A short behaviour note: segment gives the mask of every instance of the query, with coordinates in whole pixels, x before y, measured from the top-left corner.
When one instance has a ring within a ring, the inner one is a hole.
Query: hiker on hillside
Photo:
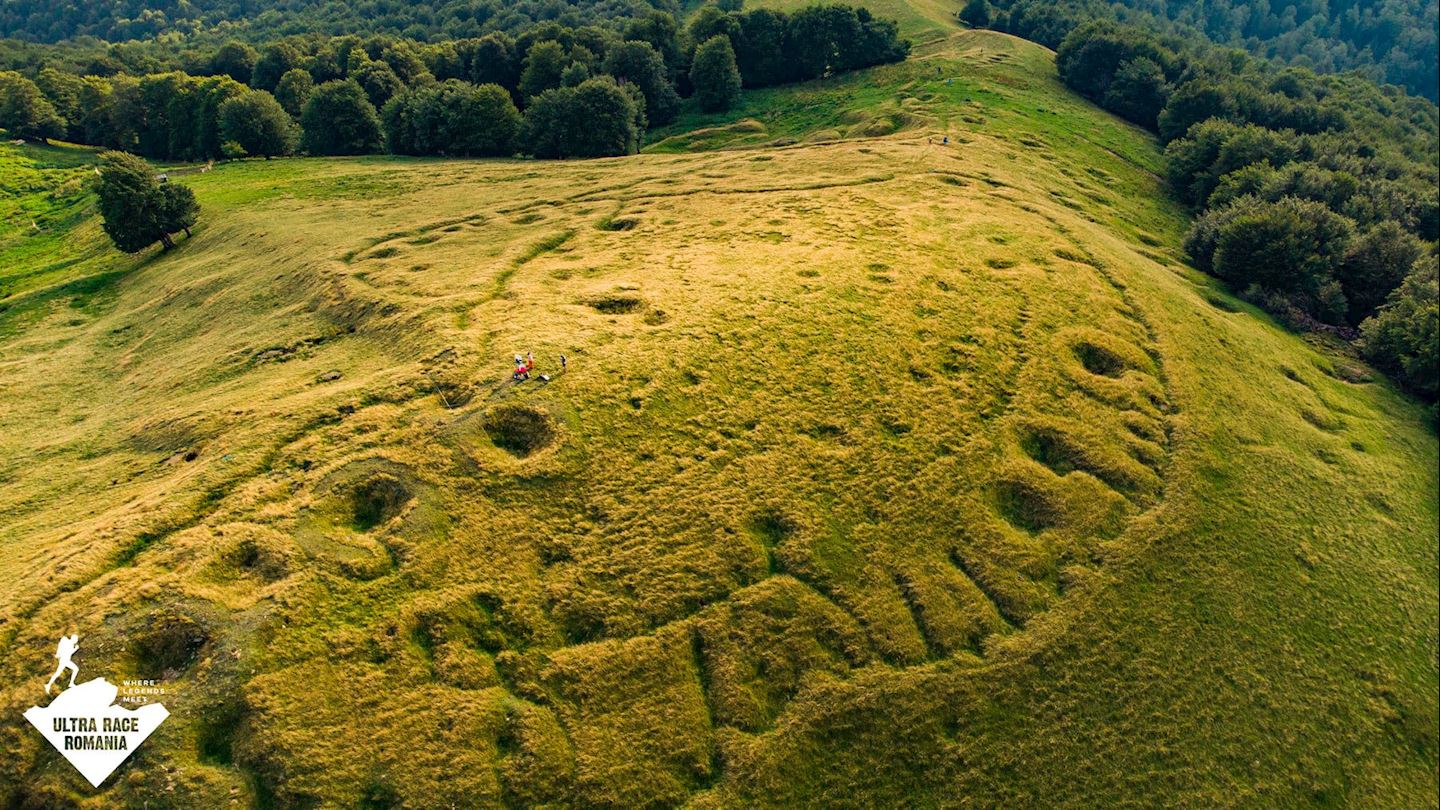
[[[562,374],[567,370],[568,366],[568,359],[566,355],[562,354],[559,357],[562,370]]]

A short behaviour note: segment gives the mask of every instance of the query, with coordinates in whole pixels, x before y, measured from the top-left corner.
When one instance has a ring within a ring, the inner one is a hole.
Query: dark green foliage
[[[1406,275],[1427,252],[1424,244],[1394,221],[1387,220],[1376,225],[1357,237],[1350,245],[1339,268],[1338,276],[1349,306],[1349,322],[1358,324],[1371,315],[1384,303],[1389,293],[1399,287]]]
[[[414,43],[407,40],[398,40],[382,50],[378,60],[389,66],[394,75],[405,85],[411,85],[434,79]]]
[[[259,56],[255,49],[248,44],[236,41],[230,41],[217,50],[211,57],[208,67],[210,75],[226,75],[241,83],[250,83]]]
[[[696,50],[690,76],[696,99],[703,112],[718,112],[726,110],[738,103],[740,98],[741,81],[730,39],[724,35],[716,35],[702,43]]]
[[[1168,100],[1170,89],[1161,66],[1148,56],[1137,56],[1122,63],[1110,83],[1102,99],[1102,106],[1129,120],[1151,127]]]
[[[1326,78],[1297,67],[1279,70],[1237,52],[1165,39],[1137,27],[1064,18],[1069,33],[1058,48],[1057,67],[1066,83],[1129,119],[1157,130],[1166,147],[1166,175],[1177,197],[1200,212],[1185,243],[1198,268],[1219,275],[1293,328],[1311,329],[1321,321],[1346,338],[1390,296],[1440,227],[1440,195],[1437,191],[1440,115],[1435,107],[1390,90],[1382,91],[1358,77]],[[1014,16],[1031,6],[1016,6],[1009,26],[1016,28]],[[1021,25],[1041,24],[1022,15]]]
[[[1234,99],[1217,85],[1204,79],[1184,83],[1177,87],[1158,117],[1157,125],[1161,139],[1167,143],[1185,135],[1193,125],[1212,119],[1235,120],[1238,116]]]
[[[192,189],[184,185],[169,182],[160,185],[160,226],[162,234],[169,234],[182,231],[189,237],[190,229],[197,223],[200,207]]]
[[[315,83],[310,73],[302,69],[292,69],[282,76],[274,92],[274,96],[284,110],[297,120],[314,89]]]
[[[729,38],[744,87],[760,87],[812,79],[856,69],[903,60],[909,53],[909,42],[899,38],[895,22],[874,18],[866,9],[835,4],[810,6],[791,14],[765,9],[725,13],[717,6],[701,7],[686,34],[695,47],[719,34]],[[664,40],[665,46],[655,45],[673,74],[678,61],[667,50],[672,47],[667,36],[639,35],[643,27],[633,25],[627,29],[627,39]],[[652,114],[652,122],[660,121]]]
[[[787,75],[787,66],[784,54],[787,19],[782,13],[767,9],[754,9],[738,16],[741,28],[741,37],[733,43],[743,82],[746,87],[765,87],[785,82]]]
[[[521,118],[508,92],[494,84],[476,86],[455,79],[440,84],[423,87],[398,95],[387,104],[383,112],[387,144],[390,151],[401,154],[467,156],[503,156],[513,153]]]
[[[176,184],[159,182],[149,164],[134,155],[117,152],[106,152],[102,157],[99,180],[96,185],[103,228],[119,250],[131,253],[139,252],[158,241],[168,248],[173,247],[172,232],[186,231],[195,224],[199,209],[192,191],[187,187]]]
[[[288,42],[280,41],[266,47],[256,63],[249,82],[251,87],[273,92],[278,86],[280,79],[289,71],[303,66],[304,58],[297,48]]]
[[[565,70],[562,74],[561,82],[561,86],[566,87],[575,87],[591,77],[590,72],[586,65],[579,62],[572,62]]]
[[[245,155],[265,158],[292,154],[298,145],[299,135],[294,121],[289,113],[267,92],[253,90],[224,101],[219,108],[220,137],[223,143],[237,144]]]
[[[1343,324],[1348,309],[1337,276],[1354,229],[1351,222],[1318,203],[1288,198],[1272,203],[1245,198],[1197,223],[1187,246],[1199,263],[1241,290],[1253,286],[1287,295],[1304,310],[1328,323]]]
[[[569,156],[570,144],[576,137],[572,109],[577,88],[564,87],[547,91],[530,101],[524,112],[522,131],[522,150],[541,158],[560,158]]]
[[[405,84],[388,62],[366,59],[350,72],[350,78],[359,84],[364,90],[368,99],[377,108],[382,107],[391,97],[405,89]]]
[[[381,149],[382,135],[378,114],[359,84],[351,80],[326,82],[316,88],[303,110],[301,121],[303,132],[302,144],[305,150],[313,154],[326,155],[352,155],[372,153]]]
[[[652,11],[628,22],[623,29],[623,40],[647,42],[658,51],[671,74],[672,81],[676,76],[682,61],[682,54],[679,35],[679,27],[674,15],[660,11]]]
[[[793,66],[792,77],[803,79],[815,78],[848,69],[850,60],[841,58],[841,43],[855,43],[861,40],[861,28],[853,10],[838,6],[815,5],[804,8],[791,16],[787,28],[785,54]]]
[[[681,104],[677,86],[689,93],[693,43],[682,47],[678,24],[671,13],[654,10],[616,21],[608,28],[550,21],[524,28],[516,39],[499,32],[476,38],[427,42],[385,35],[291,36],[254,49],[240,42],[228,42],[211,51],[177,49],[157,42],[109,46],[97,57],[92,43],[22,53],[25,65],[44,77],[43,96],[58,112],[47,127],[51,134],[162,160],[202,160],[251,153],[238,139],[221,137],[218,115],[221,104],[247,90],[236,78],[247,75],[252,89],[269,91],[292,118],[302,118],[316,85],[347,79],[358,85],[374,110],[408,89],[451,80],[498,85],[522,103],[551,88],[574,87],[607,73],[632,97],[636,120],[655,127],[674,121]],[[725,33],[743,84],[756,87],[809,78],[905,58],[909,44],[898,39],[894,22],[874,19],[866,10],[837,5],[817,7],[792,16],[765,10],[742,13],[712,5],[701,11],[687,34]],[[358,127],[356,141],[339,147],[327,133],[301,136],[306,149],[317,153],[370,151],[378,142],[364,115],[357,113],[339,125]],[[721,59],[717,82],[707,86],[704,105],[712,110],[730,102],[732,83]],[[88,59],[87,70],[102,75],[82,77],[72,71]],[[222,75],[199,79],[177,68]],[[808,61],[789,58],[797,48],[809,54]],[[45,52],[65,55],[48,64]]]
[[[840,5],[811,6],[793,14],[788,21],[785,59],[792,60],[794,71],[788,79],[801,80],[903,60],[909,54],[910,43],[899,38],[896,24],[891,20],[874,18],[866,9]]]
[[[687,31],[690,42],[695,48],[715,36],[725,36],[733,40],[738,39],[741,34],[740,22],[736,15],[724,13],[717,5],[708,4],[701,7],[691,19]]]
[[[218,108],[225,100],[246,91],[246,87],[227,76],[198,78],[176,72],[148,75],[136,80],[121,76],[112,79],[113,102],[110,135],[101,145],[132,150],[147,158],[170,160],[199,160],[219,156],[221,143],[218,120]]]
[[[81,100],[87,80],[73,74],[46,67],[40,71],[35,80],[36,85],[44,96],[54,107],[59,118],[65,122],[65,137],[72,141],[85,142],[83,124],[87,112],[81,107]]]
[[[968,25],[977,28],[989,28],[993,19],[991,5],[985,0],[969,0],[958,14],[959,18]]]
[[[546,91],[536,98],[526,110],[522,132],[523,149],[541,158],[596,157],[634,154],[639,144],[638,109],[634,99],[608,76],[592,78],[574,88],[558,88]]]
[[[1168,178],[1182,200],[1193,206],[1204,206],[1223,177],[1231,173],[1262,164],[1272,167],[1283,167],[1294,159],[1297,145],[1292,133],[1288,135],[1252,125],[1238,126],[1221,120],[1211,119],[1195,126],[1188,137],[1172,142],[1166,149]]]
[[[1289,5],[1233,0],[1051,0],[995,0],[1002,10],[996,15],[1002,29],[1057,49],[1069,32],[1093,20],[1120,20],[1162,33],[1247,48],[1256,55],[1332,73],[1357,70],[1377,80],[1397,84],[1434,101],[1437,97],[1437,55],[1436,7],[1433,0],[1381,0],[1361,5],[1350,0],[1338,3]]]
[[[561,4],[539,0],[408,0],[404,2],[305,0],[258,4],[247,0],[200,0],[152,2],[86,2],[58,5],[46,0],[12,0],[0,6],[0,36],[50,43],[78,36],[92,36],[115,42],[152,39],[164,34],[188,34],[218,30],[230,31],[250,41],[260,41],[295,32],[311,32],[327,35],[364,32],[411,36],[420,39],[479,37],[494,31],[517,32],[545,21],[559,20],[567,25],[578,26],[643,16],[658,10],[678,15],[680,6],[664,0],[578,0]]]
[[[1440,277],[1436,276],[1440,265],[1434,253],[1417,261],[1400,286],[1391,293],[1386,303],[1375,316],[1362,324],[1361,350],[1368,360],[1394,377],[1411,390],[1433,402],[1440,391],[1440,328]]]
[[[480,39],[457,45],[457,49],[467,64],[467,79],[476,84],[495,84],[512,91],[518,87],[519,72],[513,39],[503,34],[492,34]]]
[[[518,89],[520,96],[528,102],[545,91],[561,86],[563,73],[569,61],[564,48],[560,43],[553,41],[545,41],[534,44],[525,56],[523,69],[519,81]]]
[[[1348,172],[1331,170],[1309,163],[1292,163],[1278,170],[1267,163],[1258,163],[1230,172],[1220,177],[1205,204],[1212,208],[1219,208],[1239,197],[1247,195],[1271,201],[1275,201],[1287,196],[1322,202],[1333,210],[1345,213],[1358,221],[1366,221],[1351,212],[1348,202],[1355,196],[1359,188],[1359,181]],[[1171,145],[1185,144],[1184,139]]]
[[[34,82],[14,72],[0,73],[0,126],[6,130],[10,137],[37,140],[60,137],[65,134],[66,124],[52,103],[47,99]]]
[[[680,99],[668,77],[661,53],[647,42],[633,40],[617,44],[607,53],[602,70],[619,81],[633,83],[638,87],[645,100],[645,112],[651,125],[663,125],[673,121],[679,109]]]

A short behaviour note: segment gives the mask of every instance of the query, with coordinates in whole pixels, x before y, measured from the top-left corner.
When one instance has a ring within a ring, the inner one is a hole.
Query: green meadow
[[[880,6],[923,42],[907,62],[807,84],[752,92],[727,115],[684,114],[636,157],[590,160],[255,159],[171,172],[200,197],[201,225],[172,252],[125,256],[108,247],[84,183],[96,157],[79,147],[0,147],[0,695],[0,804],[17,807],[854,806],[1436,806],[1440,464],[1424,408],[1338,348],[1289,333],[1185,263],[1186,214],[1167,195],[1154,139],[1063,89],[1048,50],[1001,34],[951,30],[947,8]],[[162,677],[171,717],[96,794],[23,722],[62,632],[80,633],[82,677]],[[512,356],[530,352],[549,379],[511,380]]]

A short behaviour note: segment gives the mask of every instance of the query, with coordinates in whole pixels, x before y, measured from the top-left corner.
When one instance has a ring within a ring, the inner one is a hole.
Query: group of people
[[[523,356],[516,354],[514,358],[515,366],[512,378],[517,382],[528,381],[535,366],[534,356],[532,351]],[[559,358],[562,373],[568,368],[568,358],[562,354]],[[549,382],[551,378],[545,374],[539,374],[538,378],[544,382]]]

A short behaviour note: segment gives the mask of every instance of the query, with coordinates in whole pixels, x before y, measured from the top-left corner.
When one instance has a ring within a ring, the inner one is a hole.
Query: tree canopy
[[[353,80],[335,80],[318,86],[306,103],[302,113],[303,144],[305,149],[313,154],[328,155],[357,155],[378,151],[384,141],[378,113],[360,85]]]
[[[102,220],[102,228],[120,250],[131,253],[139,252],[159,241],[166,250],[175,246],[171,234],[190,229],[197,221],[199,209],[193,193],[188,187],[175,183],[160,183],[149,163],[136,156],[118,152],[103,153],[96,188]]]
[[[34,82],[14,71],[0,72],[0,124],[12,137],[33,140],[42,140],[65,135],[66,123],[57,111],[55,105],[48,100]]]
[[[703,112],[719,112],[729,109],[739,102],[742,82],[730,38],[723,34],[718,34],[701,43],[696,50],[690,76],[696,99]]]
[[[258,90],[252,90],[228,99],[221,104],[218,111],[222,144],[229,143],[239,147],[242,155],[266,158],[292,154],[298,146],[299,132],[293,119],[271,94]]]

